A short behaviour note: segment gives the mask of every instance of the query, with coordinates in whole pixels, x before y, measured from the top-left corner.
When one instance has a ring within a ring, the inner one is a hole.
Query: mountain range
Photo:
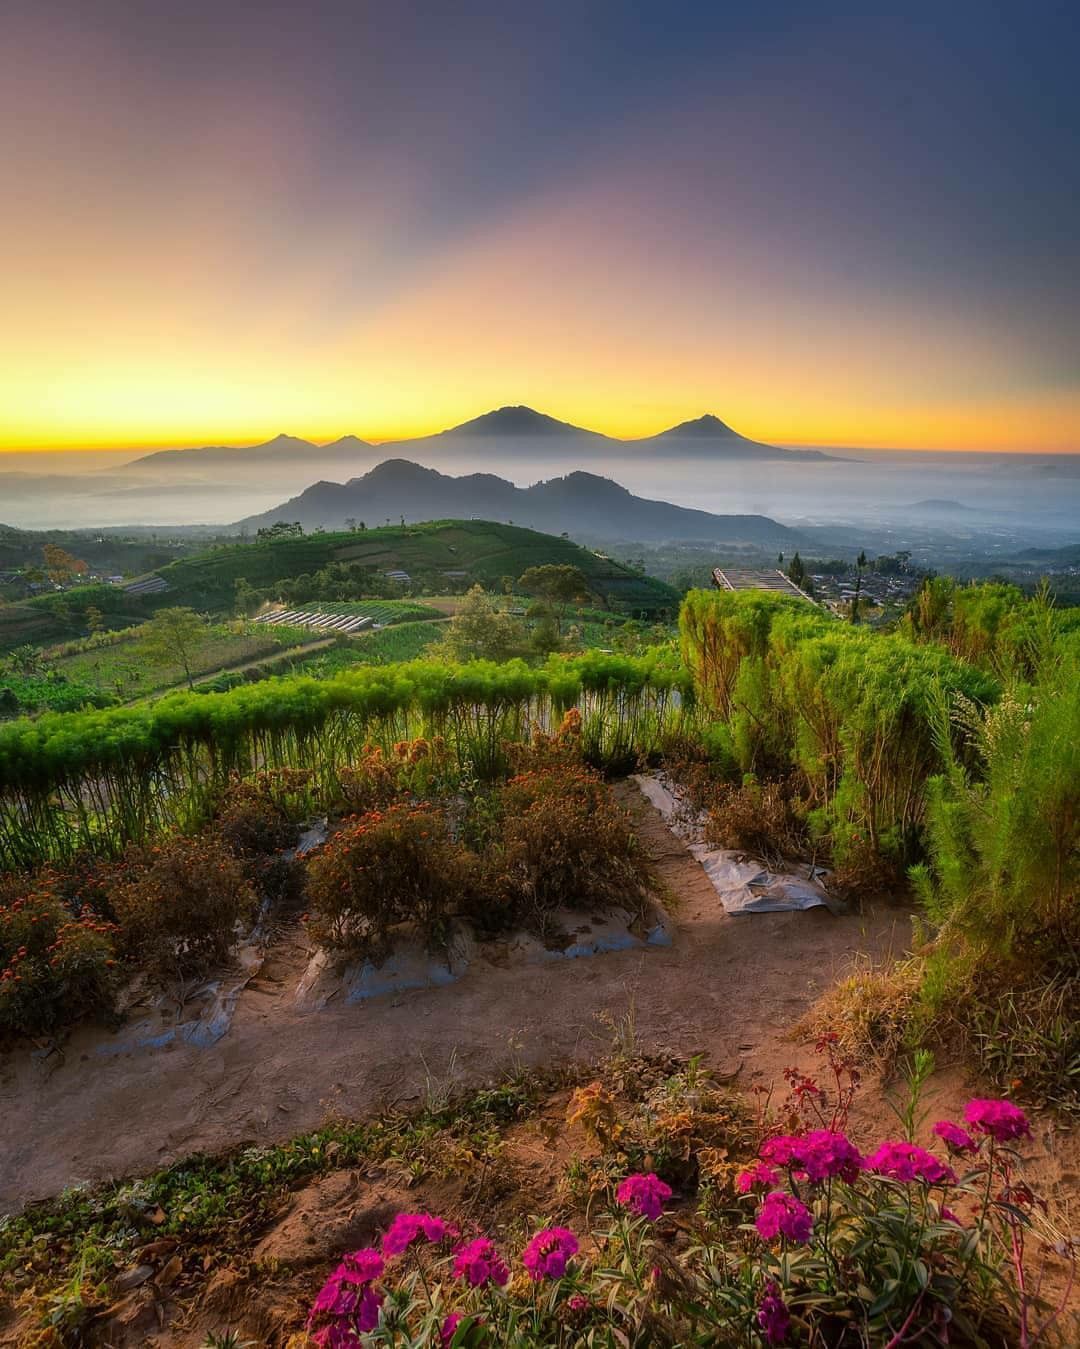
[[[396,457],[430,457],[447,452],[497,456],[503,462],[518,456],[572,457],[583,453],[595,458],[662,453],[669,456],[806,462],[832,458],[818,450],[790,450],[747,439],[711,413],[646,438],[622,440],[561,421],[525,406],[506,406],[435,434],[392,443]],[[264,443],[248,447],[214,446],[158,451],[129,462],[124,469],[154,470],[191,469],[290,464],[298,467],[304,460],[317,461],[322,468],[371,461],[388,450],[348,434],[324,446],[283,433]]]
[[[800,544],[797,532],[763,515],[720,515],[636,496],[613,480],[580,470],[523,488],[493,474],[477,473],[454,477],[403,459],[390,459],[344,484],[320,481],[276,508],[241,520],[234,528],[250,532],[281,521],[298,522],[306,529],[339,529],[353,521],[374,525],[403,520],[407,523],[452,518],[507,521],[547,533],[562,534],[589,541],[628,539],[647,541],[695,540],[787,548]]]

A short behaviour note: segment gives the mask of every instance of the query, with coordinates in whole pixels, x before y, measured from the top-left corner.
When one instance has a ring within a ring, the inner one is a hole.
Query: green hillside
[[[531,566],[563,563],[578,566],[588,579],[596,604],[630,616],[651,618],[678,611],[678,593],[667,584],[637,572],[566,539],[511,525],[477,521],[445,521],[405,526],[387,526],[360,532],[325,533],[217,545],[164,566],[152,574],[165,580],[169,589],[155,594],[132,596],[118,586],[90,584],[20,602],[0,604],[0,652],[25,644],[45,645],[85,634],[87,607],[99,609],[105,628],[126,627],[139,623],[159,608],[182,605],[213,614],[231,613],[235,600],[235,582],[242,577],[256,590],[271,590],[279,582],[313,574],[332,563],[359,564],[378,575],[391,570],[405,570],[413,580],[413,592],[462,592],[475,583],[497,587],[507,575],[515,580]]]
[[[650,614],[677,607],[677,593],[665,584],[632,571],[573,542],[520,527],[479,521],[443,521],[416,525],[382,527],[361,532],[322,533],[223,546],[172,563],[156,572],[168,583],[169,591],[149,601],[214,610],[231,605],[236,580],[243,576],[256,589],[271,587],[277,582],[316,572],[331,563],[358,563],[378,573],[401,569],[423,588],[464,590],[474,583],[497,585],[506,575],[515,579],[531,566],[563,562],[581,568],[599,602],[623,612]],[[463,573],[451,580],[446,573]]]

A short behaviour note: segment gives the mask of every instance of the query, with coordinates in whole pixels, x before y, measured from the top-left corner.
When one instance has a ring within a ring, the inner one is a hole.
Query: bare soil
[[[597,1058],[610,1047],[612,1033],[601,1018],[621,1020],[643,1050],[705,1054],[716,1072],[739,1075],[740,1085],[774,1081],[796,1054],[788,1030],[858,953],[876,959],[903,952],[911,930],[905,910],[885,904],[862,916],[835,917],[825,910],[729,917],[700,866],[633,786],[620,788],[667,888],[673,927],[673,945],[518,968],[476,961],[458,983],[312,1012],[297,1010],[293,993],[310,954],[300,928],[287,931],[242,994],[229,1032],[210,1049],[182,1043],[118,1053],[101,1053],[124,1040],[94,1027],[77,1032],[60,1050],[18,1051],[0,1063],[0,1105],[7,1141],[0,1163],[0,1208],[9,1209],[74,1184],[145,1172],[196,1151],[279,1140],[321,1123],[329,1111],[356,1117],[383,1105],[418,1100],[432,1079],[466,1087],[499,1077],[511,1066]]]
[[[0,1163],[1,1203],[11,1207],[77,1182],[142,1173],[196,1151],[284,1139],[322,1122],[329,1112],[358,1117],[380,1106],[421,1100],[425,1092],[497,1079],[513,1066],[597,1060],[612,1050],[612,1024],[643,1053],[704,1054],[714,1072],[744,1090],[763,1087],[784,1095],[783,1069],[820,1070],[813,1048],[792,1042],[790,1028],[855,958],[881,960],[905,951],[911,927],[906,909],[884,901],[865,915],[834,916],[825,910],[729,917],[701,868],[634,786],[620,787],[667,890],[673,945],[523,967],[478,960],[458,983],[312,1012],[298,1012],[293,993],[311,954],[300,928],[285,929],[243,992],[229,1033],[210,1049],[180,1043],[104,1057],[97,1052],[109,1038],[102,1030],[80,1032],[60,1054],[19,1053],[0,1066],[0,1099],[7,1142]],[[173,1237],[149,1243],[115,1289],[118,1300],[100,1314],[97,1344],[197,1349],[208,1330],[232,1325],[257,1344],[282,1345],[297,1327],[329,1266],[343,1251],[370,1243],[398,1210],[425,1207],[465,1223],[563,1211],[566,1163],[590,1148],[565,1119],[569,1091],[556,1091],[533,1117],[506,1130],[496,1173],[457,1171],[419,1183],[395,1165],[334,1170],[295,1191],[244,1257],[219,1265],[215,1254],[185,1251]],[[1066,1221],[1076,1200],[1080,1153],[1076,1135],[1046,1117],[1037,1120],[1029,1176]],[[850,1117],[851,1133],[864,1146],[896,1132],[885,1083],[870,1072]],[[957,1115],[972,1091],[960,1069],[945,1065],[931,1081],[932,1119]],[[0,1345],[26,1343],[28,1318],[0,1325]],[[675,1241],[681,1217],[666,1219]]]

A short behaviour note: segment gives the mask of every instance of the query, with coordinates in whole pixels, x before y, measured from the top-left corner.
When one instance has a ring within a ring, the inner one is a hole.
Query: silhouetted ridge
[[[513,405],[494,410],[441,433],[447,436],[458,434],[482,436],[563,435],[570,433],[575,435],[588,436],[597,434],[553,418],[524,405]]]
[[[681,437],[685,436],[702,437],[734,437],[742,440],[746,439],[713,414],[707,413],[695,419],[681,423],[659,434],[665,437]]]
[[[521,525],[552,534],[566,533],[584,540],[701,540],[791,548],[805,544],[796,532],[762,515],[720,515],[638,497],[613,480],[580,470],[523,488],[488,472],[454,477],[403,459],[390,459],[344,484],[319,483],[277,508],[238,522],[248,532],[281,521],[298,521],[306,528],[340,528],[349,518],[373,524],[403,518],[407,522],[473,518]]]

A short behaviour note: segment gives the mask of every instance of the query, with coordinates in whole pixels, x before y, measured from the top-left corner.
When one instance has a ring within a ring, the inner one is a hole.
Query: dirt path
[[[180,1044],[103,1056],[101,1031],[79,1031],[59,1056],[21,1051],[0,1062],[0,1103],[6,1140],[0,1158],[0,1211],[57,1192],[67,1185],[143,1172],[196,1151],[282,1139],[320,1123],[330,1109],[353,1117],[384,1103],[418,1100],[430,1075],[466,1085],[497,1077],[512,1065],[602,1056],[612,1045],[601,1017],[630,1018],[638,1045],[681,1053],[705,1052],[715,1070],[740,1074],[741,1085],[773,1081],[798,1053],[785,1038],[790,1027],[857,952],[876,958],[903,951],[910,931],[907,915],[897,907],[837,919],[824,909],[730,918],[702,870],[633,787],[622,789],[675,903],[673,945],[521,967],[476,962],[458,983],[312,1012],[297,1011],[292,994],[308,954],[297,930],[273,949],[260,975],[244,989],[230,1030],[212,1049]]]

